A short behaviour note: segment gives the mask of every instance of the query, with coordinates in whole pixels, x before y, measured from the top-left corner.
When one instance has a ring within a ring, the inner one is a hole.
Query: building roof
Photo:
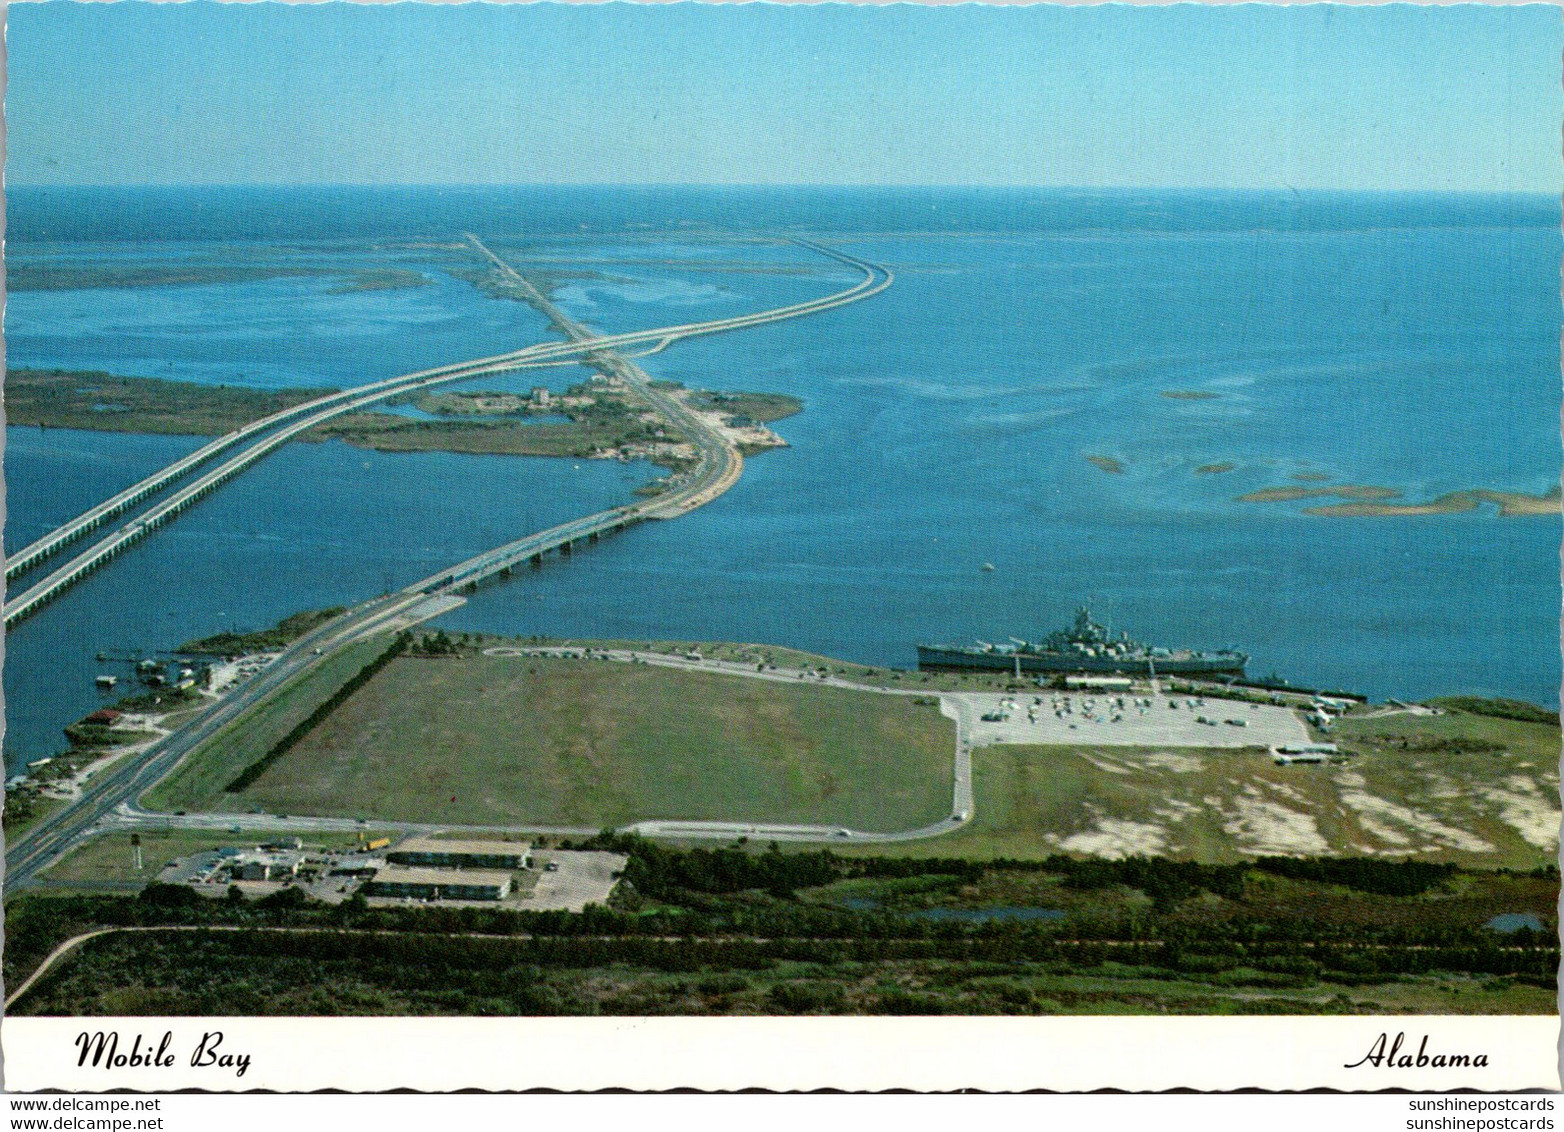
[[[513,842],[492,840],[448,840],[418,837],[413,837],[391,847],[387,852],[398,853],[433,853],[459,855],[527,855],[531,849],[531,843],[522,841]]]
[[[389,865],[378,870],[372,880],[376,883],[479,886],[488,885],[503,887],[511,882],[511,873],[502,870],[472,869],[460,870]]]

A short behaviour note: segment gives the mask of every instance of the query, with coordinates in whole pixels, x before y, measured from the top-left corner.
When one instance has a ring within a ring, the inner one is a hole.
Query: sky
[[[1559,192],[1562,17],[1557,6],[950,7],[815,5],[480,5],[80,4],[52,0],[8,6],[7,177],[10,184],[430,184],[611,183],[980,185]]]

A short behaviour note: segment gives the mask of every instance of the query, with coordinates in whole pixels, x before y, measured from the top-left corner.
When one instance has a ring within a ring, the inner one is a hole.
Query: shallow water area
[[[454,193],[216,193],[155,248],[137,239],[136,195],[16,200],[13,251],[21,257],[299,265],[338,272],[226,283],[16,292],[7,315],[11,366],[57,366],[255,386],[347,385],[550,339],[542,316],[453,274],[475,267],[453,234],[472,229],[523,270],[556,271],[554,298],[569,315],[609,332],[724,317],[827,294],[856,282],[852,269],[776,238],[802,234],[894,268],[896,284],[870,300],[809,317],[679,343],[638,363],[654,376],[706,388],[777,392],[801,398],[804,411],[774,426],[791,447],[750,459],[740,484],[713,504],[672,522],[643,524],[543,571],[485,589],[439,623],[448,630],[550,636],[771,642],[871,664],[912,667],[917,643],[1042,637],[1088,600],[1100,619],[1154,644],[1247,650],[1252,674],[1387,698],[1475,692],[1557,704],[1559,516],[1497,518],[1491,508],[1455,515],[1340,520],[1304,514],[1313,501],[1240,503],[1245,493],[1292,484],[1383,485],[1410,503],[1473,487],[1541,493],[1558,482],[1558,204],[1470,198],[1272,198],[940,191],[495,190]],[[622,501],[659,469],[605,462],[376,454],[334,445],[292,444],[16,631],[8,660],[8,760],[55,750],[61,727],[95,704],[90,657],[103,648],[159,649],[230,627],[259,628],[301,608],[354,601],[540,527]],[[10,547],[200,443],[195,439],[9,429]],[[587,374],[571,365],[475,380],[462,389],[561,390]],[[388,290],[340,291],[353,271],[414,270],[432,282]],[[716,235],[679,232],[683,221],[708,223]]]

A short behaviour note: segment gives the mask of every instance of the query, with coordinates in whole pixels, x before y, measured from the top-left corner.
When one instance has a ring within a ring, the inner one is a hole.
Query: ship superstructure
[[[1122,632],[1115,634],[1093,620],[1089,608],[1078,608],[1073,625],[1050,634],[1040,643],[1012,638],[1006,645],[981,642],[968,646],[918,645],[919,667],[926,670],[1009,670],[1021,673],[1107,673],[1132,675],[1183,674],[1242,674],[1249,655],[1235,650],[1171,649],[1147,645]]]

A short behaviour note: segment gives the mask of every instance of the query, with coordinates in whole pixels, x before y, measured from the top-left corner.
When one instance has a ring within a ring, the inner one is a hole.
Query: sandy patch
[[[1482,796],[1500,807],[1499,819],[1515,829],[1525,841],[1540,848],[1552,849],[1558,846],[1561,815],[1556,796],[1540,790],[1533,780],[1519,775],[1506,778],[1503,789],[1495,787],[1480,789]]]
[[[1099,770],[1109,773],[1121,775],[1129,775],[1134,773],[1128,768],[1088,754],[1082,753],[1080,757]]]
[[[1144,755],[1141,761],[1148,767],[1168,770],[1177,773],[1190,773],[1199,772],[1202,768],[1202,761],[1191,756],[1168,752],[1153,752]]]
[[[1301,792],[1292,787],[1279,783],[1269,782],[1265,784],[1272,793],[1285,799],[1305,805],[1312,805],[1311,800]]]
[[[1449,799],[1462,797],[1467,792],[1454,782],[1442,775],[1429,773],[1425,776],[1428,783],[1427,797],[1434,799]]]
[[[1188,817],[1201,811],[1202,808],[1178,799],[1168,799],[1162,807],[1153,812],[1156,816],[1163,817],[1174,823],[1182,822]]]
[[[1167,841],[1163,827],[1147,823],[1097,816],[1093,828],[1073,835],[1060,843],[1060,847],[1068,851],[1114,859],[1137,855],[1155,855],[1165,850]]]
[[[1320,834],[1314,817],[1245,794],[1233,800],[1233,810],[1225,812],[1223,828],[1242,848],[1259,853],[1313,855],[1329,853],[1330,845]]]
[[[1359,825],[1363,830],[1379,840],[1383,843],[1398,847],[1411,846],[1411,839],[1389,825],[1378,821],[1364,813],[1358,812],[1355,817]],[[1368,852],[1380,852],[1372,849]]]
[[[1396,823],[1426,836],[1443,845],[1468,852],[1481,853],[1494,851],[1493,845],[1471,833],[1443,823],[1425,813],[1405,807],[1359,790],[1342,791],[1342,802],[1358,814],[1360,823],[1368,827],[1365,817]]]

